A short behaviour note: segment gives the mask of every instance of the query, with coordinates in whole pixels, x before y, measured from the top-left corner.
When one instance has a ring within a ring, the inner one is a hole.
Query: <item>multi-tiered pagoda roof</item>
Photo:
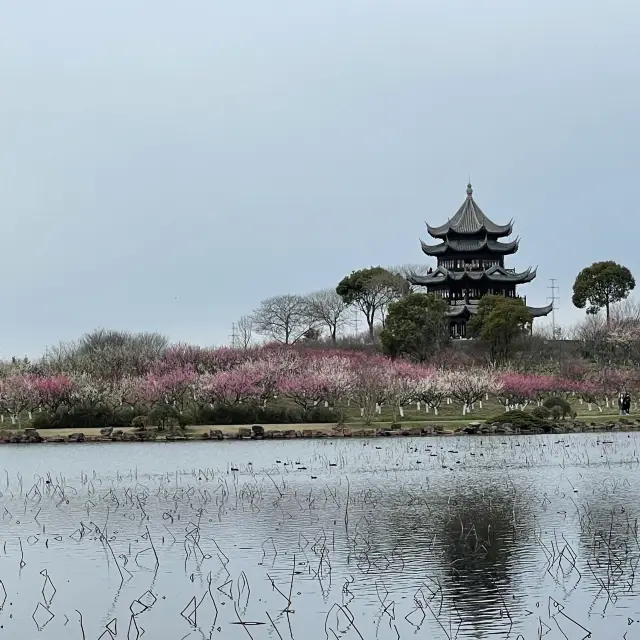
[[[453,333],[460,336],[466,335],[466,320],[477,311],[479,299],[487,293],[500,294],[510,297],[516,297],[516,286],[530,282],[536,277],[536,269],[528,268],[521,272],[504,267],[504,256],[515,254],[519,246],[519,239],[503,241],[513,232],[513,220],[505,225],[497,224],[487,217],[474,200],[472,187],[469,183],[465,201],[455,214],[442,226],[434,227],[426,224],[429,235],[442,241],[438,244],[429,245],[421,241],[422,250],[426,255],[437,258],[437,267],[424,275],[414,275],[408,279],[414,285],[427,287],[427,291],[447,300]],[[532,317],[546,316],[552,309],[552,304],[544,307],[526,307]]]

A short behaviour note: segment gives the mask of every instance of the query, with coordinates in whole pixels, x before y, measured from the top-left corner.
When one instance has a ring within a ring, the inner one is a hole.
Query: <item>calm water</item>
[[[0,455],[0,606],[0,639],[82,640],[242,638],[303,640],[429,638],[507,638],[520,639],[640,638],[638,517],[640,513],[639,438],[636,434],[587,435],[492,438],[167,443],[49,446],[2,446]]]

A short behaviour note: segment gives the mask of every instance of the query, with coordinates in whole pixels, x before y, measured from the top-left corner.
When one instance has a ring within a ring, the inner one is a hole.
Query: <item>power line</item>
[[[546,297],[548,302],[549,300],[552,304],[552,308],[551,312],[552,316],[552,335],[553,339],[556,339],[556,328],[555,313],[557,305],[556,304],[560,299],[556,292],[560,293],[559,292],[559,287],[556,285],[557,279],[551,277],[549,280],[551,284],[547,288],[551,291],[551,295]]]

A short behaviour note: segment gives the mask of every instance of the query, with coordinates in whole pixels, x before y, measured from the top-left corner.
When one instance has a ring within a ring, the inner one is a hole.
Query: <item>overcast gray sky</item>
[[[0,213],[4,268],[0,276],[0,354],[37,355],[45,346],[98,327],[161,331],[173,339],[209,344],[227,343],[232,322],[268,296],[334,286],[347,272],[362,267],[424,261],[418,238],[428,239],[423,223],[441,224],[461,205],[470,172],[477,202],[497,223],[514,217],[522,248],[508,264],[519,269],[539,265],[537,281],[520,289],[530,304],[545,304],[549,277],[558,279],[562,299],[558,319],[570,323],[582,314],[570,308],[571,285],[578,270],[596,260],[613,259],[626,264],[640,280],[639,239],[640,3],[635,0],[563,2],[556,0],[253,0],[201,1],[63,0],[35,3],[0,0]]]

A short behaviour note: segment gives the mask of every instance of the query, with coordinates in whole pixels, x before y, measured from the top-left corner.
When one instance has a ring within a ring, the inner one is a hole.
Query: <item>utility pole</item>
[[[235,349],[237,344],[236,323],[232,323],[232,331],[229,337],[230,337],[231,341],[231,347]]]
[[[551,313],[552,315],[552,334],[554,341],[556,338],[556,324],[555,320],[556,302],[559,301],[559,296],[555,294],[559,292],[559,287],[556,285],[557,279],[553,278],[550,278],[550,284],[547,288],[551,291],[551,295],[547,297],[547,301],[550,301],[553,305]]]
[[[359,325],[359,309],[356,307],[354,307],[354,325],[356,337],[358,337]]]

